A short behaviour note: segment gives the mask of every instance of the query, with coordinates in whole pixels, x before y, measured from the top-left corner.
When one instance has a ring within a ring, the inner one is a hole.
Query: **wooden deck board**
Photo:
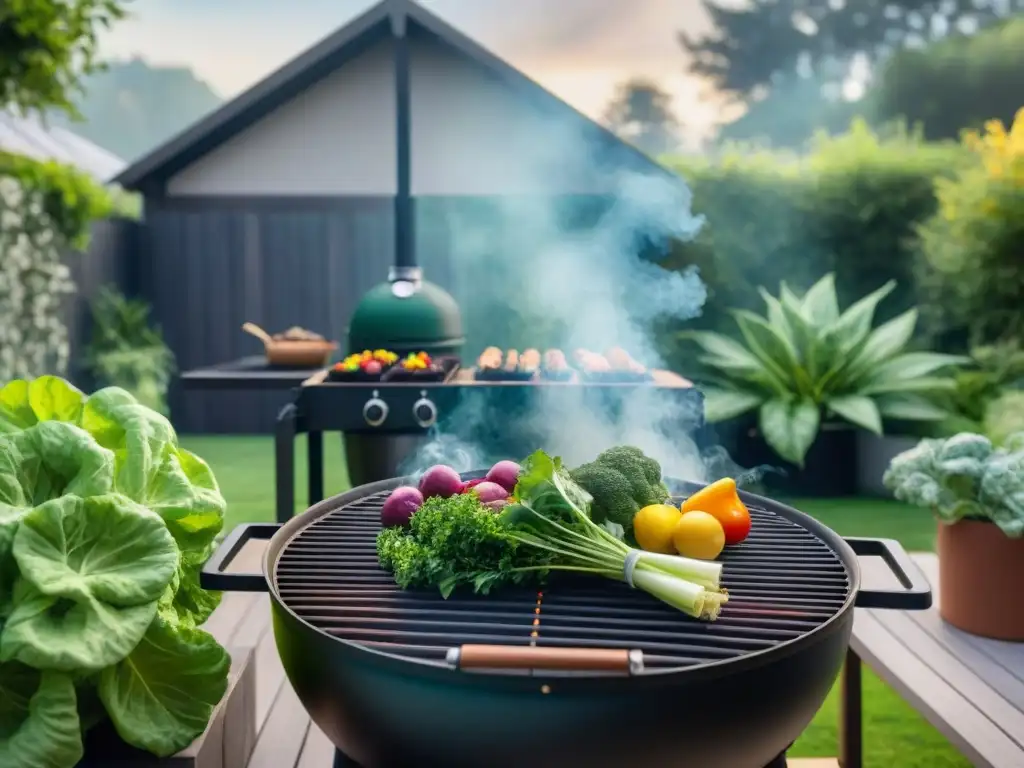
[[[327,737],[316,724],[311,722],[307,732],[305,741],[296,768],[331,768],[335,750],[334,746]]]
[[[1018,649],[1003,647],[1012,645],[970,636],[945,625],[935,607],[926,612],[909,612],[874,609],[857,609],[851,647],[877,674],[942,733],[978,768],[1024,768],[1024,709],[1019,702],[1022,691],[1019,687],[1024,666],[1018,659]],[[895,579],[889,575],[888,581],[872,558],[864,558],[864,582],[867,587],[896,585]],[[914,555],[937,593],[937,566],[934,555]]]

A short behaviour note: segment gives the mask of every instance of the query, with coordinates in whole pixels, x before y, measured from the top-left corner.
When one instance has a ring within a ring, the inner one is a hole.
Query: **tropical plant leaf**
[[[949,415],[947,411],[925,397],[911,393],[882,394],[874,399],[882,416],[886,418],[910,421],[937,421],[945,418]]]
[[[868,385],[861,390],[862,394],[877,395],[885,393],[906,393],[931,394],[954,390],[956,385],[954,379],[935,377],[920,377],[907,380],[895,379]]]
[[[804,466],[806,453],[816,438],[820,424],[820,408],[813,400],[807,398],[799,400],[790,400],[774,399],[763,404],[760,409],[759,418],[760,429],[766,441],[780,457],[800,467]]]
[[[780,337],[784,339],[793,350],[795,355],[797,350],[796,339],[784,309],[780,301],[769,293],[761,286],[758,290],[766,305],[766,316],[769,325],[774,328]]]
[[[899,354],[911,339],[918,317],[917,309],[911,309],[875,329],[868,337],[864,345],[853,359],[847,377],[848,386],[855,386],[871,378],[881,364]]]
[[[840,318],[840,314],[834,274],[830,273],[824,276],[807,291],[802,300],[803,311],[812,323],[822,326],[827,326],[833,324]]]
[[[882,384],[892,381],[907,380],[925,376],[943,368],[969,363],[969,358],[941,353],[927,352],[911,352],[902,354],[887,361],[876,368],[871,378],[872,384]]]
[[[780,291],[779,295],[780,301],[785,308],[794,313],[803,317],[804,321],[809,323],[810,319],[806,313],[804,307],[803,300],[791,289],[785,281],[780,283]]]
[[[716,423],[734,418],[756,408],[764,401],[764,397],[753,393],[734,390],[710,388],[703,389],[704,400],[705,418],[708,423]]]
[[[795,356],[795,352],[784,337],[764,319],[753,313],[745,310],[733,310],[732,312],[749,350],[757,356],[763,367],[783,384],[786,392],[802,391],[800,376],[801,365]]]
[[[876,434],[882,434],[882,422],[881,415],[877,406],[872,398],[859,395],[851,395],[832,398],[826,400],[826,406],[839,416],[857,426]]]
[[[835,336],[841,351],[848,354],[868,338],[873,324],[874,314],[879,303],[895,289],[896,285],[895,281],[890,280],[883,286],[857,301],[844,312],[829,326],[830,330]]]
[[[712,332],[686,332],[679,334],[679,338],[690,340],[699,345],[712,358],[716,360],[715,367],[727,370],[740,370],[757,371],[762,370],[763,366],[757,357],[737,342],[721,334]]]

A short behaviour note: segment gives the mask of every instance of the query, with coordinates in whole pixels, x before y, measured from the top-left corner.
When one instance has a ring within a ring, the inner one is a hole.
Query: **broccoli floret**
[[[658,462],[644,455],[638,448],[623,446],[604,451],[592,462],[581,466],[570,472],[572,479],[592,496],[591,516],[598,524],[606,521],[622,525],[627,535],[631,534],[633,517],[640,508],[652,504],[663,503],[670,495],[661,480],[661,469]]]
[[[631,530],[633,517],[640,508],[633,496],[633,490],[625,475],[611,467],[593,462],[580,466],[570,472],[570,477],[593,497],[590,511],[592,519],[597,523],[610,522],[619,524],[627,531]]]

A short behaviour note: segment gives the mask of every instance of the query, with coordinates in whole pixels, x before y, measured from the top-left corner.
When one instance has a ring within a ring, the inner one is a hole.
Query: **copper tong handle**
[[[451,667],[463,670],[503,670],[516,669],[562,671],[598,671],[637,674],[643,671],[643,651],[635,650],[489,645],[466,644],[449,650],[445,659]]]

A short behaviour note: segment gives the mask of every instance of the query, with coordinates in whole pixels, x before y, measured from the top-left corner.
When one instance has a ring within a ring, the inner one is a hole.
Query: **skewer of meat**
[[[568,370],[568,364],[564,353],[559,349],[550,349],[544,352],[544,366],[547,371],[558,373]]]
[[[642,374],[646,372],[646,368],[641,364],[632,358],[627,351],[620,347],[613,347],[608,349],[605,356],[610,365],[612,370]]]
[[[519,359],[519,370],[525,373],[534,373],[540,366],[541,356],[539,351],[531,348],[523,352]]]
[[[596,373],[611,371],[611,365],[607,359],[603,355],[584,349],[578,349],[575,354],[577,362],[581,370],[588,373]]]
[[[519,363],[519,356],[517,350],[511,349],[507,351],[507,355],[505,359],[505,370],[509,372],[513,372],[517,370]]]
[[[492,346],[485,349],[478,359],[477,363],[477,367],[482,370],[496,370],[500,368],[504,357],[501,349]]]

